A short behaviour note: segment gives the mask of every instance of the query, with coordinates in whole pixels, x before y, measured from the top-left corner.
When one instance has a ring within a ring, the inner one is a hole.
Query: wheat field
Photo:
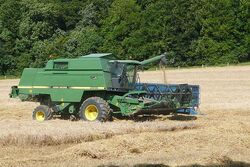
[[[57,119],[41,123],[31,120],[31,113],[38,103],[21,102],[17,99],[10,99],[8,95],[11,86],[18,84],[18,80],[0,80],[0,166],[95,166],[196,166],[250,166],[250,66],[236,67],[219,67],[190,69],[166,70],[167,83],[182,83],[197,84],[201,86],[201,96],[200,115],[194,116],[181,115],[175,116],[171,115],[167,116],[143,117],[137,120],[115,120],[111,122],[101,123],[96,122],[92,123],[79,121],[72,122],[70,121]],[[159,71],[140,72],[140,78],[141,82],[146,82],[163,83],[163,72]]]

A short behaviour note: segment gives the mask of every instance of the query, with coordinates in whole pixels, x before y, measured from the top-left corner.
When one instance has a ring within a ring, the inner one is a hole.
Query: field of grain
[[[193,69],[168,70],[166,74],[168,83],[182,83],[199,84],[201,87],[201,102],[200,111],[201,115],[193,116],[177,115],[179,116],[165,116],[145,117],[135,120],[115,120],[111,122],[103,123],[96,122],[92,123],[79,121],[73,122],[65,120],[55,120],[39,123],[31,120],[31,113],[34,107],[39,105],[35,103],[21,102],[17,99],[9,99],[8,94],[10,90],[10,86],[18,84],[18,80],[0,80],[0,166],[95,166],[196,166],[250,166],[250,66],[243,66],[241,67],[225,67]],[[140,72],[141,82],[152,82],[159,83],[163,82],[163,73],[160,71]]]

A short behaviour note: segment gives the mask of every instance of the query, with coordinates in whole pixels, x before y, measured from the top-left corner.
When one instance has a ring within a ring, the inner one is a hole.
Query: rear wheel
[[[34,121],[35,120],[39,122],[42,122],[46,120],[50,120],[52,117],[52,112],[48,106],[44,105],[41,105],[37,107],[34,109],[32,116]]]
[[[108,120],[109,116],[111,110],[110,107],[106,101],[99,97],[92,97],[87,99],[82,103],[82,104],[80,108],[79,113],[80,119],[88,121],[99,121],[103,122]]]

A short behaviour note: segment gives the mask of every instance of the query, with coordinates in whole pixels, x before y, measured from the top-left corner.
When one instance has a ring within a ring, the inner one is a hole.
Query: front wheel
[[[108,120],[109,116],[111,110],[110,107],[106,101],[99,97],[92,97],[87,99],[86,99],[82,104],[80,108],[79,113],[80,119],[87,121],[99,121],[104,122]]]

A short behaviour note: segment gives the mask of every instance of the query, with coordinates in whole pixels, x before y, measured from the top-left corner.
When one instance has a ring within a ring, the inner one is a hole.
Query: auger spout
[[[166,64],[166,54],[165,53],[158,56],[156,56],[152,58],[150,58],[146,60],[140,62],[142,66],[146,65],[151,63],[158,62],[158,61],[164,64]]]

